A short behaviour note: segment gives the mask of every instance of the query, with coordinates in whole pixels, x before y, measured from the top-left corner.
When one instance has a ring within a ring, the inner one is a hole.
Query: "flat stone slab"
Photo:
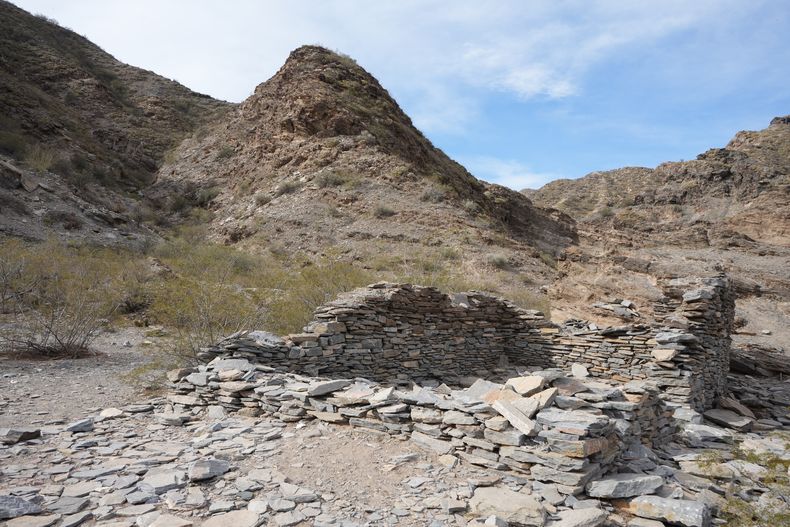
[[[334,380],[311,383],[308,388],[308,395],[314,397],[325,395],[342,389],[350,385],[350,381],[340,379],[342,380]]]
[[[559,520],[551,524],[552,527],[597,527],[603,524],[607,520],[608,516],[606,511],[596,508],[580,508],[582,509],[567,510],[558,512]]]
[[[751,430],[754,422],[752,419],[738,414],[733,411],[724,409],[712,409],[704,412],[704,418],[718,425],[744,432]]]
[[[21,516],[40,513],[42,510],[40,506],[34,503],[19,497],[4,495],[0,495],[0,520],[5,519],[12,519]]]
[[[440,454],[450,454],[454,449],[453,445],[449,442],[436,439],[420,432],[414,431],[411,435],[412,442],[425,449],[433,451]]]
[[[48,527],[55,524],[62,517],[59,515],[38,515],[36,516],[22,516],[12,519],[5,523],[5,527]]]
[[[202,527],[257,527],[260,517],[258,513],[248,510],[239,510],[216,515],[203,522]]]
[[[222,475],[229,471],[230,467],[230,463],[224,460],[216,459],[208,459],[204,460],[198,460],[191,465],[188,472],[189,479],[192,481],[201,481],[211,479]]]
[[[599,480],[591,482],[587,485],[586,490],[587,494],[592,497],[605,498],[609,499],[614,498],[624,498],[644,495],[653,493],[664,483],[663,478],[659,476],[635,474],[616,474]]]
[[[512,378],[507,381],[506,385],[510,386],[520,395],[528,396],[538,392],[543,388],[546,383],[546,379],[544,377],[535,375],[525,376]]]

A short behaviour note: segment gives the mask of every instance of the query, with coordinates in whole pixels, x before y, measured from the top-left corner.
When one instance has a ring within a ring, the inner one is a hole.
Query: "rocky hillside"
[[[723,148],[712,149],[689,161],[663,163],[654,169],[633,167],[590,174],[577,180],[560,180],[528,193],[537,204],[557,208],[579,219],[580,244],[568,251],[557,282],[552,289],[557,304],[565,305],[566,313],[581,315],[593,301],[602,298],[629,298],[644,306],[658,294],[656,280],[693,273],[709,274],[725,271],[735,279],[740,293],[738,305],[742,333],[753,333],[758,342],[784,347],[790,339],[787,323],[790,317],[790,141],[790,116],[774,118],[765,130],[740,132]],[[602,309],[600,315],[610,315],[609,309]]]
[[[557,208],[583,221],[600,224],[610,223],[627,228],[636,229],[649,236],[656,231],[679,231],[694,226],[698,236],[703,236],[702,230],[707,228],[714,239],[731,238],[736,235],[782,246],[790,245],[790,116],[774,118],[769,127],[757,132],[741,131],[723,148],[712,149],[698,156],[696,160],[664,163],[654,169],[631,167],[604,172],[595,172],[577,180],[558,180],[528,194],[538,204]],[[659,213],[660,229],[651,221],[643,221]]]
[[[86,39],[48,19],[30,14],[5,1],[0,1],[0,106],[0,155],[12,169],[4,168],[0,193],[0,215],[3,232],[39,237],[53,230],[64,230],[61,217],[73,219],[66,222],[74,235],[114,226],[126,230],[134,230],[135,191],[151,183],[167,152],[187,134],[224,112],[230,105],[194,92],[175,82],[144,70],[123,64]],[[43,185],[38,196],[20,188],[18,174],[14,168]],[[51,219],[42,225],[44,216]]]
[[[435,147],[415,128],[385,89],[352,59],[316,46],[306,46],[293,51],[284,65],[272,78],[258,86],[252,96],[209,129],[184,141],[160,170],[158,182],[149,194],[170,210],[175,196],[211,195],[211,230],[215,238],[252,247],[336,254],[374,266],[427,254],[464,254],[464,260],[485,261],[498,254],[497,266],[529,271],[544,279],[552,274],[553,255],[575,239],[574,222],[564,214],[535,207],[526,197],[503,187],[481,182]]]

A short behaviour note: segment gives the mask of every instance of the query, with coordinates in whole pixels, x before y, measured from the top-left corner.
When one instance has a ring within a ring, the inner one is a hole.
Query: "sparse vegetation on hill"
[[[377,269],[366,269],[332,258],[287,257],[270,252],[254,256],[231,247],[202,243],[202,230],[184,229],[181,235],[141,252],[67,245],[53,240],[34,245],[9,238],[0,242],[0,306],[14,331],[7,333],[2,342],[7,352],[30,352],[45,356],[79,355],[88,351],[91,342],[102,325],[124,316],[161,324],[174,331],[171,353],[189,359],[202,347],[238,330],[261,328],[280,334],[299,332],[310,319],[315,308],[335,298],[337,294],[380,280],[420,283],[451,291],[482,290],[498,293],[525,307],[549,311],[545,298],[530,291],[526,286],[501,288],[501,277],[476,278],[460,269],[459,254],[447,252],[437,257],[422,256],[411,262],[382,262]]]

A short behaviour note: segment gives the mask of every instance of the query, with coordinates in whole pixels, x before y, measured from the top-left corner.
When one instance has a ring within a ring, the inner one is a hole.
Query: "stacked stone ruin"
[[[399,284],[377,284],[346,294],[318,309],[303,333],[281,337],[258,331],[235,334],[201,353],[207,364],[175,376],[170,402],[189,407],[221,408],[249,415],[273,415],[285,421],[316,419],[407,437],[425,448],[484,466],[528,474],[533,480],[556,483],[568,494],[576,493],[621,462],[641,457],[640,444],[650,447],[670,440],[675,432],[674,412],[681,408],[708,409],[725,390],[734,300],[726,278],[671,280],[665,286],[666,296],[655,305],[658,323],[599,329],[593,325],[577,323],[560,326],[550,323],[540,312],[521,309],[505,300],[476,291],[448,296],[433,288]],[[495,373],[517,369],[522,375],[492,383]]]

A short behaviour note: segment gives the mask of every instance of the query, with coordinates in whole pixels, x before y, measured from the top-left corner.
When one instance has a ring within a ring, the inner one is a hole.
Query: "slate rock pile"
[[[303,333],[280,337],[261,331],[239,332],[200,352],[205,362],[216,358],[243,359],[284,372],[288,371],[312,376],[361,377],[392,384],[425,383],[432,380],[458,386],[467,375],[486,376],[504,362],[531,368],[568,370],[575,363],[583,365],[591,376],[623,382],[645,379],[659,381],[661,397],[679,405],[690,405],[699,410],[710,408],[724,391],[729,362],[733,301],[730,284],[725,278],[673,280],[666,285],[667,296],[656,304],[662,323],[653,326],[644,324],[602,328],[576,321],[560,326],[548,322],[541,312],[520,309],[503,299],[476,292],[447,295],[433,288],[399,284],[379,283],[342,295],[336,300],[318,308]]]
[[[664,408],[654,387],[648,382],[635,382],[618,386],[587,378],[584,367],[575,368],[581,378],[565,376],[560,370],[544,370],[509,379],[504,385],[479,379],[466,389],[452,389],[446,385],[397,389],[363,379],[322,379],[274,371],[241,359],[218,359],[193,371],[174,371],[172,403],[242,413],[246,415],[270,415],[286,422],[315,419],[409,437],[414,442],[441,455],[453,455],[473,464],[499,470],[513,470],[537,480],[556,484],[563,494],[576,494],[591,480],[608,471],[630,445],[664,439],[674,433],[670,411]]]

